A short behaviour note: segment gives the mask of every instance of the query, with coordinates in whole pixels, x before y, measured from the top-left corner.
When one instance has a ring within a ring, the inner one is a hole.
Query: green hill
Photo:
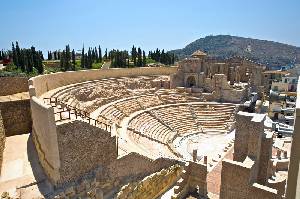
[[[180,58],[189,57],[194,51],[199,50],[206,52],[209,56],[223,59],[234,56],[239,56],[247,58],[252,60],[269,66],[284,65],[295,63],[300,63],[300,48],[294,46],[276,42],[270,41],[247,38],[240,37],[227,35],[218,35],[216,36],[206,36],[205,38],[201,38],[189,44],[185,48],[170,51],[168,52],[174,53]]]

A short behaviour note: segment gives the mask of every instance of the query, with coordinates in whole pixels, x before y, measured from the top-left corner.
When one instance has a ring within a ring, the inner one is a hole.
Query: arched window
[[[188,87],[192,87],[196,86],[196,81],[194,76],[189,76],[187,79],[186,85],[187,84],[186,86]]]

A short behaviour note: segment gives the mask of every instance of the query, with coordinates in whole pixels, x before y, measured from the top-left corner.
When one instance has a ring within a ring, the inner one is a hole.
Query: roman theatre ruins
[[[257,92],[259,97],[263,89],[262,75],[263,66],[240,58],[232,58],[222,61],[209,59],[203,52],[197,51],[189,58],[180,62],[178,66],[120,69],[107,69],[56,73],[34,77],[29,80],[29,88],[32,123],[32,138],[38,155],[38,159],[49,181],[54,187],[47,197],[66,198],[77,197],[104,198],[183,198],[195,192],[202,197],[219,198],[281,198],[285,184],[289,153],[285,147],[289,142],[281,141],[277,148],[273,146],[274,136],[264,114],[242,112],[240,106],[250,92]],[[271,155],[277,151],[277,158]]]

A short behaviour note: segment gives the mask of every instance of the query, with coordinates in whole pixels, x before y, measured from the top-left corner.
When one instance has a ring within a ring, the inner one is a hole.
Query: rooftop
[[[207,56],[207,54],[200,50],[195,51],[191,56],[192,57],[198,58],[196,57],[202,57]]]

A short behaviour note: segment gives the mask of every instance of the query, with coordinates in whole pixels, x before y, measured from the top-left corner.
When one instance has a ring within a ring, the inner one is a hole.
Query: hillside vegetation
[[[209,56],[219,58],[226,58],[234,56],[239,56],[251,59],[252,60],[269,66],[284,65],[295,63],[300,63],[300,48],[293,46],[281,43],[270,41],[247,38],[240,37],[227,35],[219,35],[215,36],[208,36],[204,38],[201,38],[189,44],[185,48],[169,51],[182,59],[191,55],[194,51],[199,50],[206,52]]]

